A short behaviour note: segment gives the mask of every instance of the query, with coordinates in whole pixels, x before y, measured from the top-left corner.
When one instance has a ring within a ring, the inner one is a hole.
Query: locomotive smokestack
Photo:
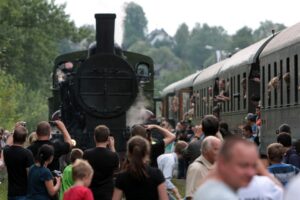
[[[97,41],[96,53],[105,53],[114,54],[114,30],[116,14],[95,14],[96,22],[96,43]]]

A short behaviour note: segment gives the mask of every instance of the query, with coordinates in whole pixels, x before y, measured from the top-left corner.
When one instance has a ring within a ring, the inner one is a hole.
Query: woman
[[[52,146],[45,144],[40,147],[37,158],[37,162],[33,165],[30,167],[28,177],[28,193],[27,200],[51,200],[51,196],[53,196],[57,194],[61,185],[61,181],[60,177],[55,177],[56,181],[56,185],[54,185],[53,178],[53,177],[50,171],[47,167],[52,161],[53,159],[54,154],[54,150]]]
[[[168,200],[164,177],[159,169],[148,166],[150,147],[149,142],[145,139],[139,136],[134,136],[128,141],[127,148],[127,159],[123,167],[123,171],[117,176],[116,181],[113,197],[112,200],[121,200],[124,193],[127,200],[134,200],[138,199],[149,200]]]

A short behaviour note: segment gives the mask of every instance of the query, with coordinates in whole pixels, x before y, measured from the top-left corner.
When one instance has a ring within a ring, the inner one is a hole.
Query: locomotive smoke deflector
[[[114,30],[116,14],[95,14],[96,22],[96,53],[101,53],[114,54]]]

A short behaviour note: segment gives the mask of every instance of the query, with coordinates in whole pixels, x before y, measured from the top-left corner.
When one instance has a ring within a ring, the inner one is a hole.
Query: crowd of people
[[[12,134],[0,128],[0,146],[1,144],[0,170],[7,169],[8,181],[7,196],[8,200],[118,200],[125,198],[129,200],[153,200],[157,199],[164,200],[173,199],[200,200],[247,200],[251,199],[260,200],[270,199],[277,200],[290,200],[297,199],[300,194],[298,189],[300,161],[300,141],[293,141],[291,127],[287,124],[280,125],[274,139],[278,142],[270,144],[264,154],[259,154],[260,111],[258,106],[256,114],[249,113],[242,128],[242,135],[231,134],[227,122],[220,122],[215,115],[208,115],[203,118],[200,124],[194,125],[190,122],[184,121],[178,122],[174,128],[169,120],[162,119],[159,124],[136,125],[131,128],[131,136],[127,143],[127,151],[125,156],[121,157],[115,149],[114,139],[111,135],[109,128],[104,125],[98,125],[94,131],[95,147],[83,151],[76,146],[63,122],[57,119],[54,124],[61,134],[63,139],[59,140],[51,138],[51,125],[45,121],[38,123],[35,132],[28,134],[25,123],[16,123]],[[185,194],[180,193],[174,182],[174,178],[185,179]],[[155,138],[155,134],[161,136]]]

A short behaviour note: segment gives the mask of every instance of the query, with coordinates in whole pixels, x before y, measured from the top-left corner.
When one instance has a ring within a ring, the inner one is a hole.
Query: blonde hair
[[[82,179],[86,177],[94,175],[93,174],[93,170],[90,164],[86,161],[82,159],[76,159],[76,160],[72,167],[72,177],[74,181],[79,180],[77,179]]]

